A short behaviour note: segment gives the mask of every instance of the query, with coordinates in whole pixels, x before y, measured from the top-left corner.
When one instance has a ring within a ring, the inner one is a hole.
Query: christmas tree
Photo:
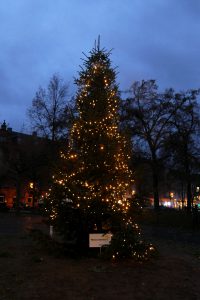
[[[131,182],[131,173],[127,164],[129,157],[126,153],[126,142],[119,132],[118,127],[118,115],[119,95],[118,88],[115,82],[116,72],[112,69],[109,57],[110,53],[100,49],[99,44],[90,52],[90,56],[84,60],[84,66],[79,74],[79,79],[75,80],[78,86],[77,101],[79,116],[72,129],[70,139],[70,149],[68,159],[77,159],[78,167],[73,177],[66,177],[64,183],[65,187],[68,180],[73,180],[75,186],[75,193],[70,195],[71,199],[75,200],[74,197],[79,199],[80,203],[97,200],[104,202],[108,202],[110,207],[114,210],[123,209],[128,209],[125,194]]]
[[[78,111],[78,115],[70,133],[69,142],[69,148],[66,154],[62,153],[63,167],[54,177],[54,184],[49,195],[49,200],[50,218],[59,229],[67,239],[74,238],[79,241],[79,245],[83,246],[83,238],[87,242],[89,232],[99,231],[99,232],[111,230],[113,232],[121,227],[121,224],[135,228],[128,214],[129,204],[126,195],[132,184],[132,174],[128,166],[130,157],[127,151],[128,145],[125,139],[119,131],[119,120],[118,109],[120,98],[117,84],[116,83],[116,71],[111,67],[110,53],[104,49],[100,49],[99,41],[91,51],[89,56],[85,56],[84,62],[79,73],[79,78],[74,81],[78,87],[76,98],[76,102]]]
[[[89,57],[84,60],[84,66],[79,73],[79,78],[75,81],[78,87],[77,97],[76,98],[79,115],[72,128],[69,140],[69,151],[65,156],[63,153],[63,158],[71,163],[71,172],[64,174],[60,174],[56,179],[59,184],[63,185],[67,197],[77,204],[83,205],[89,201],[99,199],[104,202],[108,202],[112,209],[128,209],[125,197],[126,192],[131,183],[131,173],[128,167],[128,163],[129,157],[126,153],[127,149],[126,141],[121,135],[118,129],[119,120],[118,115],[119,96],[118,87],[115,81],[116,75],[115,70],[111,67],[111,63],[109,57],[110,53],[100,48],[99,44],[91,50]]]

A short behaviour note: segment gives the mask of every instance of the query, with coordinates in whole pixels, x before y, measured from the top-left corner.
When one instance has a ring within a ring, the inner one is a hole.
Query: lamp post
[[[174,193],[172,192],[170,192],[170,198],[169,196],[171,205],[171,207],[173,202],[173,208],[174,206]]]

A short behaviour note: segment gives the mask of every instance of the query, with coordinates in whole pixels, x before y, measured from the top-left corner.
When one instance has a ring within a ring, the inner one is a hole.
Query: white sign
[[[109,245],[110,242],[112,237],[112,234],[108,233],[106,234],[101,233],[98,233],[94,234],[89,234],[89,247],[102,247],[104,245]]]

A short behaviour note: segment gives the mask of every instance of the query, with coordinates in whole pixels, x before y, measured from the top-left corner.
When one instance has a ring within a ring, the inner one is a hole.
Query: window
[[[5,196],[4,195],[0,195],[0,203],[4,203],[5,201]]]
[[[32,197],[28,197],[28,203],[31,203],[32,201]]]

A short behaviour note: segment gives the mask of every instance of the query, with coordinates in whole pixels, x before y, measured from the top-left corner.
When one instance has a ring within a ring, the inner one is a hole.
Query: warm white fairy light
[[[99,199],[109,204],[113,211],[122,211],[126,212],[129,208],[130,204],[125,196],[126,192],[132,181],[132,175],[129,169],[128,164],[130,157],[126,152],[127,145],[126,141],[121,135],[118,129],[119,119],[118,112],[119,98],[115,81],[115,72],[110,68],[110,63],[105,55],[99,52],[90,64],[90,61],[86,69],[80,72],[80,77],[77,81],[78,86],[77,101],[79,116],[75,122],[71,130],[69,140],[69,149],[67,153],[61,153],[61,157],[67,162],[71,164],[71,170],[59,175],[54,178],[54,182],[62,187],[67,198],[72,199],[75,205],[80,205],[95,199]],[[94,173],[103,171],[106,177],[106,184],[103,175],[96,179],[87,178],[89,170],[93,170]],[[89,157],[96,157],[96,160]],[[99,86],[102,86],[99,92]],[[54,211],[53,215],[56,215]]]

